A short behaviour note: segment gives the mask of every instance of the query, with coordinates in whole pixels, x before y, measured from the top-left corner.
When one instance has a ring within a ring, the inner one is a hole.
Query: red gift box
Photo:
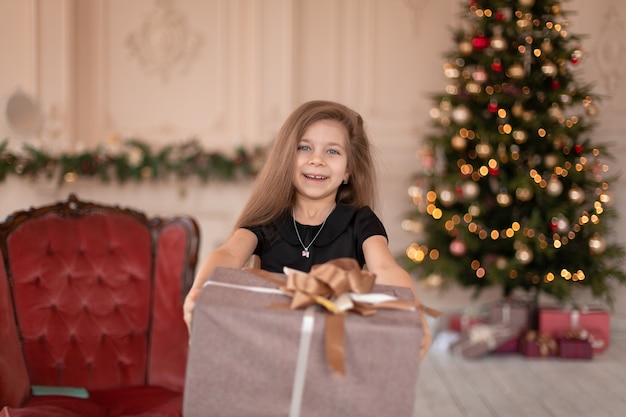
[[[520,338],[516,337],[505,342],[497,347],[492,353],[496,354],[513,353],[518,353],[519,351],[519,339]]]
[[[566,359],[593,359],[593,349],[591,343],[587,340],[571,338],[563,338],[559,340],[559,357]]]
[[[589,341],[595,353],[601,352],[608,348],[610,341],[610,316],[608,312],[603,310],[571,310],[549,309],[543,308],[539,310],[539,331],[557,339],[564,337],[569,331],[574,330],[585,329],[589,335]]]
[[[528,357],[554,357],[558,355],[558,344],[556,340],[548,335],[539,333],[535,331],[529,331],[519,341],[520,352]]]

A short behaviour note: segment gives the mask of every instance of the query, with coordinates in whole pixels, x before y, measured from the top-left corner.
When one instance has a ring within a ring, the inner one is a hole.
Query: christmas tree
[[[505,296],[518,288],[529,290],[537,296],[544,291],[563,301],[570,298],[574,287],[589,287],[594,296],[612,303],[611,290],[613,283],[626,282],[626,276],[619,266],[625,255],[624,249],[610,239],[611,223],[615,216],[609,184],[612,180],[605,160],[607,144],[593,144],[592,134],[598,101],[589,84],[582,83],[575,74],[584,56],[581,37],[568,32],[568,12],[558,0],[470,0],[463,3],[461,23],[454,31],[455,48],[447,54],[443,70],[447,83],[444,93],[434,96],[431,114],[434,124],[433,133],[426,138],[421,153],[421,169],[409,191],[415,207],[402,226],[416,234],[415,242],[407,248],[407,268],[416,272],[416,276],[434,283],[456,282],[479,291],[487,286],[500,285]]]

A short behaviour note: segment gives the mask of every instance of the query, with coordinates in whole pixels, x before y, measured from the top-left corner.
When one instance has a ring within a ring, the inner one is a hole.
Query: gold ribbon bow
[[[286,280],[268,272],[257,269],[249,270],[256,274],[279,284],[279,288],[286,294],[292,297],[288,307],[292,309],[300,309],[316,303],[324,307],[330,314],[326,315],[325,334],[326,358],[330,369],[345,376],[345,335],[343,317],[348,310],[363,315],[373,315],[378,308],[409,310],[423,309],[428,314],[436,316],[438,312],[420,305],[420,303],[394,299],[389,299],[372,304],[360,301],[355,301],[349,294],[367,294],[372,292],[376,276],[368,271],[363,271],[355,260],[351,258],[340,258],[321,264],[314,265],[309,273],[306,273],[285,267]]]
[[[545,334],[539,333],[535,330],[527,331],[525,338],[527,342],[533,342],[538,344],[541,356],[546,357],[552,352],[556,354],[558,347],[557,343],[555,339]]]
[[[565,338],[568,339],[574,339],[581,340],[585,341],[590,340],[590,336],[589,332],[585,329],[571,329],[566,333]]]

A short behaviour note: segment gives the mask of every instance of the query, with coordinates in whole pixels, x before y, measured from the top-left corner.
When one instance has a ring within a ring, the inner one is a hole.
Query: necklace
[[[320,234],[325,225],[328,218],[334,209],[336,205],[334,205],[329,212],[322,223],[319,230],[317,232],[309,243],[309,245],[305,246],[302,240],[297,227],[295,218],[295,214],[292,209],[292,216],[294,228],[299,241],[303,249],[300,256],[308,258],[310,257],[310,253],[309,249]]]

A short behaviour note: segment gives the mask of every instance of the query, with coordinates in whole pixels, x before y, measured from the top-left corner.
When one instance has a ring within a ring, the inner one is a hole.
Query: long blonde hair
[[[291,208],[294,202],[295,194],[293,183],[293,172],[296,155],[297,145],[307,128],[313,123],[320,120],[334,120],[339,122],[345,127],[347,134],[347,168],[350,175],[348,183],[340,186],[337,195],[337,203],[352,205],[357,208],[375,205],[376,189],[376,177],[370,142],[365,131],[363,121],[359,114],[344,105],[330,101],[317,100],[307,102],[298,107],[285,121],[259,174],[249,199],[235,225],[235,229],[245,226],[253,226],[267,224]]]

